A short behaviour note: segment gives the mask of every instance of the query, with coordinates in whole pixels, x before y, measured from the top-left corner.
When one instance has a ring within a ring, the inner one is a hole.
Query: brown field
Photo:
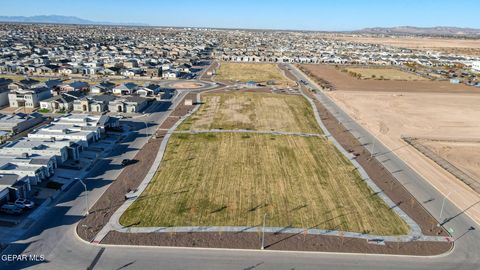
[[[260,226],[265,212],[268,216],[267,226],[278,227],[319,228],[387,235],[406,234],[409,227],[372,192],[347,160],[325,138],[257,134],[217,133],[193,134],[174,134],[170,140],[161,166],[155,177],[139,198],[129,207],[119,220],[123,225],[148,226]]]
[[[422,140],[421,144],[427,147],[439,156],[446,160],[465,173],[472,178],[480,182],[480,141],[475,142],[463,141],[453,141],[431,140]]]
[[[328,93],[341,107],[385,144],[389,148],[394,150],[396,154],[421,175],[429,181],[441,192],[445,194],[451,191],[456,191],[449,197],[461,210],[472,206],[466,213],[478,222],[480,221],[480,205],[475,205],[480,199],[479,194],[472,190],[458,179],[412,147],[408,145],[402,140],[401,136],[425,138],[436,138],[441,137],[453,141],[478,140],[480,136],[480,111],[477,106],[480,102],[480,94],[411,93],[403,93],[381,92],[377,89],[375,92],[363,90],[365,91],[333,91]],[[480,152],[469,150],[469,147],[456,145],[450,148],[447,152],[453,162],[462,163],[467,158],[469,162],[461,165],[466,169],[478,174],[478,160],[480,160]]]
[[[189,119],[184,122],[179,128],[180,130],[233,129],[247,129],[251,130],[299,132],[312,133],[322,133],[322,132],[315,120],[313,110],[306,99],[301,96],[258,92],[230,92],[228,93],[212,93],[202,94],[202,101],[206,103]]]
[[[198,88],[202,86],[203,86],[203,84],[192,82],[180,82],[172,85],[172,87],[176,88],[189,89],[193,89]]]
[[[428,80],[420,76],[392,68],[367,68],[353,67],[351,68],[346,68],[347,72],[352,72],[360,74],[362,79],[371,79],[382,80],[380,79],[389,80],[400,80],[409,81]]]
[[[330,38],[335,39],[356,42],[387,45],[390,46],[414,49],[427,50],[435,50],[448,53],[457,53],[471,55],[480,55],[480,40],[468,39],[437,38],[407,37],[382,37],[336,36]]]
[[[480,88],[476,87],[468,86],[461,84],[451,84],[445,81],[397,81],[375,80],[365,80],[357,79],[344,72],[341,71],[330,65],[301,65],[300,67],[311,73],[315,76],[319,77],[329,82],[334,85],[336,90],[351,91],[362,91],[399,92],[419,92],[442,93],[480,93]]]

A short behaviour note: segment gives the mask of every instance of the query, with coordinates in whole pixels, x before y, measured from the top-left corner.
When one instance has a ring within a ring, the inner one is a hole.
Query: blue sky
[[[480,1],[476,0],[370,0],[289,0],[255,0],[216,0],[170,0],[166,1],[162,0],[82,0],[78,1],[58,0],[0,0],[0,15],[7,16],[58,15],[75,16],[96,21],[121,22],[135,22],[163,26],[182,26],[242,28],[291,29],[314,30],[352,30],[368,27],[381,26],[386,27],[403,25],[422,26],[451,26],[480,28]]]

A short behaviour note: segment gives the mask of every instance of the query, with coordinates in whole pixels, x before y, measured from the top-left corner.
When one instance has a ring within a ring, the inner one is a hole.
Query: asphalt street
[[[294,252],[259,250],[235,250],[217,249],[114,246],[88,244],[76,236],[75,227],[84,212],[84,200],[83,187],[79,184],[72,187],[31,230],[23,239],[12,244],[3,254],[31,254],[45,256],[45,261],[28,260],[2,264],[0,269],[250,269],[318,269],[459,269],[480,269],[480,238],[477,230],[468,230],[474,223],[447,200],[445,204],[445,216],[454,218],[444,225],[455,230],[453,235],[456,239],[454,250],[447,254],[429,257],[353,254]],[[443,199],[442,195],[410,169],[388,149],[379,143],[375,143],[377,155],[392,172],[400,171],[394,175],[421,201],[425,201],[425,206],[434,216],[438,217]],[[89,178],[89,199],[92,203],[98,199],[108,186],[109,181],[114,180],[120,172],[117,165],[123,158],[133,157],[135,151],[126,152],[120,150],[102,164],[98,164]],[[363,143],[371,143],[374,138],[361,128],[322,94],[317,97],[334,109],[342,122],[349,128],[355,129]],[[139,149],[147,140],[139,129],[139,133],[127,146]],[[166,113],[158,112],[147,116],[150,121],[159,123]],[[298,71],[292,70],[297,77],[305,79]],[[148,133],[152,133],[157,126],[150,126]]]

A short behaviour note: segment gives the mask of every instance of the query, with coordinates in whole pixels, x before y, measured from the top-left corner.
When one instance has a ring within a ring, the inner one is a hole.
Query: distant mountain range
[[[74,24],[89,25],[87,24],[96,25],[121,25],[142,26],[148,26],[147,24],[137,23],[122,23],[104,22],[100,22],[88,20],[80,18],[73,16],[49,15],[40,15],[38,16],[0,16],[0,22],[4,22],[27,23],[40,23],[63,24]]]
[[[446,36],[467,36],[480,37],[480,29],[469,28],[451,27],[442,26],[432,27],[424,27],[402,26],[397,27],[391,27],[389,28],[385,27],[381,27],[367,28],[353,32],[376,34],[408,34],[423,35]]]
[[[463,36],[480,38],[480,29],[455,27],[440,26],[434,27],[399,26],[397,27],[380,27],[366,28],[351,32],[356,33],[373,34],[396,35],[415,35],[438,36]],[[140,23],[131,23],[127,22],[125,23],[103,22],[93,21],[73,16],[49,15],[40,15],[38,16],[0,16],[0,22],[29,23],[40,23],[63,24],[95,25],[101,25],[144,26],[149,26],[148,24]]]

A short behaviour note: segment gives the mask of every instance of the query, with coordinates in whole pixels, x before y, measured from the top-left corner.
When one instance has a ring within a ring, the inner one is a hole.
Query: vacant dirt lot
[[[414,49],[419,49],[424,50],[429,49],[449,53],[461,53],[469,55],[480,55],[480,40],[468,39],[435,38],[429,37],[422,38],[422,37],[367,37],[339,36],[341,37],[335,37],[334,39],[365,43],[388,45],[390,46]]]
[[[439,156],[446,160],[455,166],[474,179],[480,182],[480,141],[475,142],[461,141],[453,141],[431,140],[422,140],[421,144],[427,147]]]
[[[350,68],[346,68],[346,71],[356,73],[360,75],[362,79],[370,79],[383,80],[381,79],[390,80],[416,81],[421,80],[426,80],[428,79],[413,74],[396,69],[392,68],[361,68],[354,67]]]
[[[164,159],[158,173],[142,195],[132,205],[121,218],[122,225],[147,226],[258,226],[262,222],[264,213],[268,214],[268,226],[330,229],[386,235],[404,234],[408,232],[408,226],[372,192],[347,160],[325,138],[296,136],[224,133],[209,133],[196,135],[176,134],[170,139]]]
[[[179,129],[184,130],[192,129],[194,130],[217,129],[245,129],[271,131],[269,130],[295,132],[316,133],[320,134],[322,132],[315,120],[313,110],[306,99],[301,96],[255,92],[231,92],[227,93],[210,93],[202,94],[202,100],[205,104],[189,119],[182,124]]]
[[[444,138],[452,141],[477,140],[480,136],[480,111],[478,107],[480,100],[480,94],[449,94],[427,93],[401,93],[377,92],[341,91],[333,91],[328,94],[345,110],[354,118],[371,132],[387,146],[444,194],[455,191],[450,197],[455,204],[462,210],[474,205],[467,213],[474,219],[480,222],[480,205],[475,205],[480,199],[479,195],[438,165],[404,142],[400,136],[427,138]],[[480,152],[471,150],[467,155],[465,147],[464,151],[459,149],[455,156],[469,157],[474,160],[480,160]]]
[[[189,89],[193,89],[198,88],[203,86],[204,85],[200,83],[190,82],[179,82],[172,85],[174,88]]]
[[[220,62],[220,68],[216,70],[215,80],[222,81],[238,81],[243,82],[254,81],[258,83],[264,83],[270,80],[274,80],[278,84],[287,84],[289,81],[283,76],[278,68],[275,64],[255,63],[238,63]]]
[[[318,77],[323,79],[334,85],[336,90],[353,91],[370,91],[393,92],[414,92],[443,93],[480,93],[480,88],[458,84],[455,85],[445,81],[393,81],[371,80],[365,80],[357,79],[344,72],[337,70],[334,66],[328,65],[301,65],[301,68],[312,74],[312,77]]]

